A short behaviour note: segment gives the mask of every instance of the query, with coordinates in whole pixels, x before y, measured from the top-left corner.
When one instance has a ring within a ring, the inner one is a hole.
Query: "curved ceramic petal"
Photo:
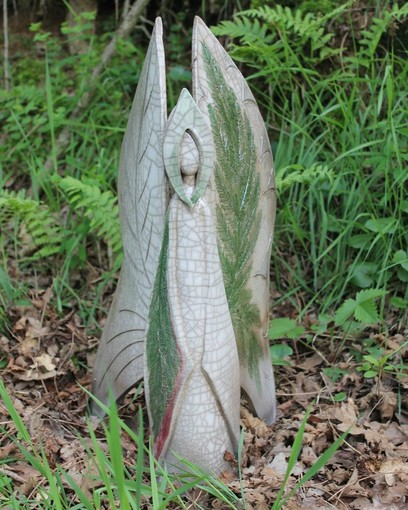
[[[169,207],[158,271],[154,288],[146,344],[145,391],[151,426],[155,439],[155,452],[157,457],[165,462],[172,471],[182,470],[182,466],[178,466],[178,455],[210,472],[218,473],[231,468],[223,458],[226,451],[236,453],[239,434],[239,362],[234,333],[225,292],[217,246],[214,219],[205,199],[207,186],[213,167],[213,139],[206,117],[202,114],[188,92],[184,90],[168,121],[163,149],[166,171],[175,191]]]
[[[133,103],[122,145],[118,185],[121,224],[124,252],[124,259],[114,299],[106,322],[94,365],[93,394],[106,405],[110,394],[116,399],[137,383],[143,376],[143,352],[151,297],[163,235],[165,213],[167,206],[167,187],[162,152],[163,136],[167,117],[166,108],[165,67],[161,19],[157,18]],[[92,403],[91,413],[103,416],[101,409]]]
[[[146,395],[152,428],[155,438],[155,454],[173,471],[183,471],[177,456],[184,458],[215,474],[232,468],[223,458],[226,450],[236,454],[239,435],[239,363],[234,334],[224,288],[211,211],[202,198],[191,208],[185,205],[175,193],[169,206],[168,231],[165,238],[162,255],[166,265],[166,276],[158,272],[158,278],[166,278],[154,288],[159,293],[166,286],[168,311],[167,320],[171,326],[159,336],[156,332],[147,335],[147,372],[145,378]],[[160,367],[158,360],[158,352],[164,353]]]
[[[216,170],[211,182],[212,196],[210,203],[217,219],[217,235],[227,295],[236,335],[241,367],[241,384],[259,417],[271,424],[275,418],[275,389],[267,333],[269,302],[269,266],[275,215],[274,177],[272,155],[266,129],[255,100],[244,78],[229,56],[200,18],[196,17],[193,34],[193,96],[201,111],[210,117],[217,154]]]

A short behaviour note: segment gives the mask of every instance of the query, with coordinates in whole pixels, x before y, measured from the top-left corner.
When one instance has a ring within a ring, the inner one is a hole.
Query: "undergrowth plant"
[[[51,462],[41,444],[35,444],[23,420],[16,410],[5,388],[4,383],[0,380],[0,401],[11,418],[16,432],[12,433],[0,425],[2,436],[14,442],[22,457],[39,477],[39,481],[28,496],[15,490],[12,479],[6,476],[0,480],[0,508],[27,509],[61,509],[95,510],[107,505],[108,508],[136,509],[141,508],[141,502],[150,502],[154,510],[165,510],[171,503],[182,509],[188,509],[187,499],[183,497],[192,487],[198,487],[219,499],[230,508],[235,508],[234,503],[238,500],[233,492],[220,481],[204,473],[195,467],[185,476],[173,477],[154,460],[151,448],[145,445],[143,433],[143,417],[140,409],[137,433],[126,425],[120,417],[114,404],[109,408],[104,407],[109,420],[103,427],[103,435],[96,433],[91,423],[88,423],[88,440],[77,435],[84,448],[86,457],[82,459],[88,466],[81,482],[60,465],[51,466]],[[121,437],[124,432],[138,445],[134,465],[128,466],[124,464],[122,453]],[[11,456],[2,457],[0,464],[5,467],[13,465],[17,460]],[[108,448],[103,447],[104,442]]]
[[[89,307],[89,297],[94,296],[93,302],[97,302],[104,286],[112,279],[120,265],[122,253],[116,192],[116,178],[118,157],[128,109],[131,104],[144,53],[130,41],[118,41],[116,56],[100,77],[102,86],[97,88],[91,107],[72,120],[70,116],[82,95],[87,92],[90,71],[99,60],[103,47],[112,35],[94,36],[85,30],[89,19],[77,19],[77,25],[69,27],[64,23],[61,30],[65,37],[85,37],[89,46],[87,54],[71,55],[61,43],[61,38],[43,30],[40,24],[33,24],[31,45],[12,67],[11,89],[0,91],[1,108],[0,121],[3,126],[4,142],[0,148],[1,161],[0,176],[0,239],[1,267],[4,277],[0,281],[0,292],[5,307],[16,302],[16,295],[6,291],[18,274],[28,273],[35,266],[36,272],[48,277],[48,285],[53,287],[60,313],[71,307],[74,300],[85,323],[93,323],[96,304]],[[70,128],[70,143],[65,153],[56,160],[56,142],[59,132],[68,124]],[[78,276],[86,273],[91,264],[102,269],[102,280],[93,289],[86,286],[87,278]],[[48,158],[52,161],[51,169],[44,164]],[[14,268],[13,277],[8,273],[12,264]],[[20,290],[30,292],[30,285]],[[87,299],[79,298],[86,293]]]
[[[406,196],[408,147],[406,127],[407,99],[406,83],[408,63],[400,54],[399,28],[407,18],[408,6],[384,2],[383,8],[373,6],[364,28],[354,26],[352,15],[357,9],[347,2],[324,14],[286,7],[263,5],[237,14],[234,20],[221,22],[214,33],[232,38],[231,55],[255,69],[249,80],[255,87],[271,129],[277,178],[278,210],[273,258],[274,282],[284,299],[300,293],[303,297],[300,312],[305,313],[311,306],[319,306],[323,312],[338,307],[348,294],[367,287],[390,290],[385,304],[401,310],[408,306],[408,233],[404,226],[408,220],[408,201]],[[89,49],[85,55],[70,55],[62,48],[59,38],[34,24],[32,54],[17,60],[13,68],[10,92],[0,91],[3,106],[0,115],[5,137],[0,149],[3,165],[0,172],[1,228],[0,251],[3,256],[2,268],[7,274],[9,257],[22,270],[34,262],[38,271],[51,274],[60,312],[82,293],[77,274],[85,271],[89,263],[104,267],[103,281],[108,281],[120,265],[121,247],[115,186],[119,151],[124,127],[144,53],[130,41],[119,41],[116,57],[105,70],[91,107],[74,120],[68,118],[88,86],[89,70],[97,62],[108,35],[94,36],[83,30],[83,37],[88,37]],[[55,159],[55,145],[59,133],[68,124],[72,141],[63,156]],[[80,18],[78,28],[63,26],[65,37],[78,36],[81,23],[87,24],[90,20]],[[350,29],[341,46],[338,42],[340,25],[347,22]],[[89,307],[79,301],[82,317],[89,323]],[[53,162],[51,171],[43,165],[50,156]]]
[[[234,20],[221,22],[213,31],[231,41],[230,52],[234,59],[247,65],[252,73],[249,79],[269,125],[275,161],[278,204],[272,262],[274,283],[283,300],[290,299],[302,315],[316,307],[321,312],[314,333],[327,332],[330,319],[345,333],[357,322],[382,319],[389,308],[401,313],[408,308],[408,171],[407,89],[408,69],[402,25],[407,23],[408,3],[372,2],[367,16],[360,5],[325,1],[327,8],[308,12],[305,0],[300,9],[264,4],[236,14]],[[121,141],[145,52],[131,40],[118,41],[116,57],[106,66],[90,107],[74,119],[69,117],[88,88],[90,74],[111,34],[93,35],[83,29],[89,20],[81,19],[76,27],[61,27],[65,37],[81,35],[90,47],[85,55],[69,55],[60,37],[44,31],[40,24],[34,24],[22,56],[13,60],[10,91],[0,90],[2,135],[0,150],[0,331],[8,327],[7,306],[26,304],[32,281],[20,277],[31,272],[52,287],[60,314],[77,308],[85,325],[96,323],[95,313],[106,285],[115,277],[122,257],[116,189],[116,178]],[[13,480],[6,476],[0,478],[0,508],[68,508],[74,492],[76,508],[90,510],[103,507],[139,508],[144,497],[158,510],[171,504],[189,508],[183,496],[192,486],[207,492],[230,508],[242,508],[242,502],[225,484],[202,473],[193,465],[187,465],[189,474],[178,484],[156,463],[140,432],[136,434],[118,417],[115,409],[108,409],[109,423],[104,432],[109,452],[102,448],[91,426],[88,431],[92,443],[84,443],[97,471],[91,496],[60,466],[51,466],[44,451],[35,445],[0,381],[0,396],[17,429],[16,435],[1,429],[18,447],[23,458],[41,475],[47,490],[38,487],[38,499],[15,494]],[[353,356],[366,379],[403,371],[394,362],[397,351],[390,353],[367,339]],[[285,481],[273,508],[282,508],[292,494],[322,467],[343,440],[341,436],[291,490],[284,486],[299,455],[307,413],[292,448]],[[192,75],[180,62],[187,62],[180,53],[186,46],[182,33],[175,28],[171,32],[175,62],[169,62],[169,101],[175,103],[178,84],[188,82]],[[288,319],[272,322],[270,337],[274,342],[283,337],[295,340],[305,335],[305,328]],[[139,448],[134,466],[124,466],[120,453],[120,434],[125,430]],[[271,346],[275,364],[287,365],[293,349],[283,343]],[[68,125],[71,139],[65,154],[57,156],[56,145],[59,133]],[[97,285],[88,281],[91,266],[98,267]],[[362,27],[354,21],[359,11],[366,24]],[[6,456],[0,462],[5,467],[16,460]],[[327,367],[333,379],[337,367]],[[51,169],[44,164],[51,157]]]
[[[83,480],[79,481],[63,467],[59,465],[52,466],[41,444],[35,444],[22,418],[16,410],[3,382],[0,380],[0,403],[11,418],[15,434],[0,424],[0,430],[4,439],[14,442],[22,457],[40,478],[30,497],[15,490],[13,480],[7,476],[0,478],[0,508],[27,509],[60,509],[95,510],[104,507],[126,509],[140,510],[142,502],[155,510],[164,510],[171,504],[186,510],[191,507],[187,495],[192,488],[205,492],[223,504],[225,508],[238,509],[246,506],[244,490],[240,498],[221,480],[204,472],[192,463],[184,460],[185,472],[178,475],[171,475],[157,463],[153,455],[151,445],[145,445],[143,433],[143,414],[139,408],[137,433],[119,417],[114,402],[109,408],[98,402],[108,415],[108,421],[103,426],[103,436],[97,435],[91,422],[88,422],[87,439],[78,434],[78,438],[84,447],[86,458],[81,460],[89,466],[83,474]],[[301,453],[305,428],[312,409],[311,405],[303,416],[292,446],[287,468],[281,490],[280,489],[271,510],[278,510],[284,507],[293,495],[323,467],[339,448],[345,439],[347,432],[339,436],[291,488],[287,487],[289,478]],[[134,465],[125,465],[122,454],[121,436],[125,432],[137,446]],[[0,465],[12,467],[17,460],[12,456],[6,456],[1,459]],[[243,437],[242,433],[240,448],[242,452]],[[106,442],[107,448],[102,446]]]
[[[405,227],[408,220],[407,182],[408,136],[406,125],[408,97],[406,86],[408,63],[401,50],[404,46],[402,23],[407,23],[408,5],[385,2],[373,5],[363,28],[353,25],[353,18],[361,8],[346,2],[324,15],[280,6],[263,6],[237,13],[233,21],[222,21],[214,30],[215,35],[231,37],[230,51],[233,57],[254,69],[249,82],[264,89],[258,91],[271,127],[277,177],[278,203],[275,242],[273,253],[274,283],[286,299],[299,292],[304,296],[299,312],[304,313],[312,306],[318,305],[321,312],[338,308],[347,295],[359,289],[374,288],[389,290],[389,299],[383,303],[399,309],[408,307],[407,266],[408,231]],[[347,21],[351,30],[339,46],[339,24]]]

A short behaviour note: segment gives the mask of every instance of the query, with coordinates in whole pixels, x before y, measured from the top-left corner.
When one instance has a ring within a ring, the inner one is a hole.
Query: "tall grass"
[[[180,458],[185,466],[185,472],[175,476],[159,465],[153,455],[150,446],[146,446],[143,434],[143,415],[139,408],[137,433],[119,417],[114,403],[109,408],[98,402],[107,413],[108,421],[103,427],[103,437],[96,435],[93,425],[88,421],[87,440],[78,434],[79,439],[84,447],[86,458],[80,459],[90,467],[80,483],[60,465],[52,466],[42,446],[34,443],[23,420],[16,410],[3,382],[0,380],[0,401],[12,420],[16,433],[10,433],[5,426],[0,425],[0,431],[4,440],[13,441],[19,450],[21,458],[41,477],[29,497],[16,490],[13,480],[6,475],[0,482],[0,508],[52,510],[98,510],[103,507],[138,510],[143,507],[159,510],[164,510],[168,507],[186,509],[191,508],[189,493],[193,488],[207,494],[223,504],[223,508],[239,509],[246,506],[240,468],[241,494],[240,498],[221,480],[204,472],[193,464]],[[304,430],[312,409],[311,406],[304,415],[293,443],[285,477],[271,510],[279,510],[284,507],[297,490],[318,473],[343,443],[347,433],[343,433],[316,461],[304,474],[291,489],[287,489],[287,483],[301,452]],[[134,465],[124,465],[121,440],[123,432],[138,446]],[[0,467],[12,466],[19,459],[5,456],[0,463]],[[243,433],[239,451],[243,451]],[[197,501],[195,508],[202,508]],[[105,442],[107,449],[102,447]]]
[[[143,415],[139,409],[138,432],[133,431],[118,415],[116,407],[105,408],[108,418],[107,424],[103,426],[103,435],[95,432],[93,426],[89,421],[87,433],[88,441],[78,435],[79,439],[84,447],[86,457],[82,461],[87,461],[89,468],[88,472],[84,473],[82,483],[75,479],[60,465],[52,466],[42,446],[34,443],[23,420],[16,410],[3,382],[0,380],[0,401],[11,418],[17,433],[12,434],[1,424],[0,429],[4,439],[12,440],[20,450],[20,455],[25,461],[40,476],[40,481],[33,489],[31,497],[15,492],[14,481],[6,476],[0,484],[0,508],[9,508],[10,503],[12,509],[71,509],[98,510],[102,507],[139,510],[142,506],[163,510],[171,505],[183,509],[188,509],[188,492],[193,488],[198,488],[217,498],[232,509],[238,499],[232,491],[219,480],[203,472],[197,467],[187,463],[186,475],[172,476],[156,462],[150,448],[146,446],[143,434]],[[123,433],[129,434],[130,439],[138,446],[134,465],[129,466],[124,464],[122,452],[121,438]],[[3,467],[12,466],[18,459],[11,457],[4,457],[0,463]],[[107,449],[103,448],[103,443],[107,444]]]
[[[312,306],[324,311],[338,307],[347,295],[362,288],[375,287],[389,289],[389,304],[406,309],[408,302],[408,234],[405,226],[408,218],[407,181],[407,60],[401,55],[404,42],[399,36],[399,30],[408,13],[407,3],[401,7],[384,2],[382,10],[373,4],[363,31],[355,26],[352,15],[357,11],[347,3],[324,15],[266,6],[238,13],[234,21],[223,22],[213,31],[232,38],[231,55],[255,69],[249,77],[270,125],[277,176],[278,212],[272,260],[274,283],[285,299],[298,295],[293,303],[304,313]],[[65,54],[59,40],[35,24],[33,39],[45,47],[44,57],[34,52],[14,62],[11,92],[1,91],[4,144],[0,149],[3,163],[0,174],[2,280],[6,286],[1,285],[3,300],[7,301],[7,288],[16,284],[8,278],[9,256],[23,273],[36,261],[36,270],[50,276],[60,312],[77,302],[84,323],[92,324],[101,293],[116,272],[121,258],[115,185],[119,150],[128,112],[143,59],[143,52],[129,41],[119,43],[117,57],[105,71],[91,108],[74,121],[67,120],[87,86],[86,76],[101,50],[103,38],[91,37],[89,54],[78,57]],[[71,130],[71,142],[65,154],[56,161],[55,139],[67,122]],[[86,271],[91,264],[103,269],[98,285],[86,286]],[[188,73],[179,75],[169,72],[172,91],[180,86],[174,79],[187,79]],[[28,215],[26,207],[43,212],[44,223],[36,214]],[[347,22],[347,35],[339,45],[340,29]],[[51,171],[45,169],[44,162],[51,154],[53,163]],[[15,191],[21,191],[16,202]]]
[[[274,134],[274,149],[278,194],[278,212],[276,224],[276,239],[272,260],[275,286],[288,298],[295,293],[303,297],[295,303],[303,313],[316,304],[321,311],[338,307],[348,293],[367,287],[386,288],[391,291],[391,305],[404,307],[408,306],[407,273],[408,248],[407,215],[407,130],[406,126],[408,93],[405,85],[408,71],[408,61],[394,49],[394,45],[403,43],[398,37],[400,24],[408,17],[408,3],[401,7],[384,2],[383,10],[371,10],[368,25],[358,33],[352,19],[356,9],[351,10],[349,1],[324,16],[290,9],[263,7],[239,13],[233,22],[223,22],[214,30],[217,35],[227,35],[238,43],[231,46],[231,53],[237,59],[256,69],[250,78],[253,83],[266,83],[268,92],[260,95]],[[342,23],[347,18],[351,29],[338,48],[336,28],[340,15]],[[321,168],[319,173],[311,171],[317,167]]]

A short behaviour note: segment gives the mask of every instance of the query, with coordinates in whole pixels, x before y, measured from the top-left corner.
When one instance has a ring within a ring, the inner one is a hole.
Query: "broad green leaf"
[[[394,233],[397,227],[397,220],[393,217],[389,217],[387,218],[379,218],[367,220],[364,226],[375,233],[388,234]]]
[[[326,367],[322,369],[322,372],[327,376],[334,382],[336,382],[342,378],[347,372],[347,370],[339,368],[339,367],[334,366],[332,367]]]
[[[340,307],[337,311],[334,318],[335,320],[335,324],[337,325],[341,325],[345,323],[349,318],[353,316],[356,308],[357,304],[355,300],[350,298],[345,301]]]
[[[390,304],[394,307],[402,309],[407,309],[408,307],[408,300],[406,300],[400,297],[396,296],[395,296],[390,299]]]
[[[363,262],[355,267],[355,272],[352,278],[353,283],[357,286],[363,288],[370,287],[374,282],[373,276],[375,275],[378,269],[378,264],[371,262]]]
[[[364,323],[371,324],[377,322],[379,319],[376,303],[375,305],[375,299],[383,296],[388,293],[384,290],[378,289],[368,289],[359,292],[356,296],[356,300],[357,306],[354,315],[357,320]]]
[[[347,396],[348,395],[344,392],[341,392],[334,394],[333,397],[332,397],[335,402],[340,402],[346,400]]]
[[[406,283],[408,282],[408,271],[402,268],[398,268],[397,273],[398,279],[403,282]]]
[[[333,321],[333,317],[331,315],[325,314],[321,313],[323,314],[319,314],[317,324],[312,324],[310,328],[311,330],[317,334],[321,334],[325,333],[328,329],[328,327],[329,323]]]
[[[377,322],[379,319],[377,308],[374,300],[367,300],[357,305],[354,313],[355,319],[359,321],[364,323],[371,324]]]
[[[357,293],[356,299],[347,299],[335,314],[335,321],[336,325],[341,325],[351,317],[354,316],[355,319],[363,323],[371,324],[379,320],[375,299],[384,296],[387,292],[380,289],[366,289]]]
[[[361,234],[355,235],[349,239],[347,244],[351,247],[358,249],[369,249],[373,238],[373,234],[367,234],[369,233],[365,234]]]
[[[297,325],[295,320],[287,318],[278,318],[272,320],[271,325],[269,331],[269,338],[273,340],[277,339],[284,338],[296,339],[305,332],[305,328]]]
[[[293,354],[293,349],[286,344],[275,344],[270,347],[270,352],[273,364],[276,365],[287,366],[291,364],[286,360],[284,358]]]
[[[371,355],[364,355],[363,357],[365,360],[373,365],[378,365],[379,363],[379,359]]]
[[[373,370],[369,370],[365,372],[364,375],[365,378],[373,378],[377,376],[378,374],[378,372]]]
[[[339,233],[343,231],[344,227],[344,226],[336,217],[331,214],[327,214],[327,230],[330,232],[335,232]]]
[[[408,254],[406,251],[402,250],[398,250],[394,255],[393,260],[393,262],[399,264],[404,270],[408,271]]]
[[[379,289],[367,289],[361,291],[357,293],[356,298],[356,303],[361,304],[369,300],[374,300],[387,294],[387,291],[386,291]]]

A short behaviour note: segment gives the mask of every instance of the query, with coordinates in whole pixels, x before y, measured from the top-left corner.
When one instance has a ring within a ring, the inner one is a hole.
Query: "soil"
[[[285,508],[291,509],[408,509],[408,373],[397,378],[381,372],[377,377],[368,379],[358,370],[351,353],[359,350],[362,337],[369,338],[391,353],[404,344],[404,334],[395,323],[388,337],[373,329],[364,331],[361,338],[341,344],[342,338],[315,335],[312,343],[307,342],[308,334],[296,341],[287,340],[296,353],[288,359],[288,365],[276,367],[278,418],[270,427],[250,413],[243,400],[241,418],[245,436],[241,460],[242,480],[224,477],[224,481],[239,497],[243,489],[248,509],[267,509],[271,507],[283,482],[293,442],[307,408],[313,406],[306,425],[300,456],[287,482],[288,492],[321,455],[346,430],[349,434],[340,448],[317,474],[303,485]],[[87,396],[85,389],[90,389],[93,362],[99,334],[96,330],[86,331],[74,309],[61,319],[53,306],[52,290],[48,288],[31,295],[31,305],[9,309],[9,328],[0,338],[0,373],[14,405],[30,433],[34,446],[42,446],[51,467],[60,465],[87,491],[93,490],[88,457],[84,444],[91,444],[86,418]],[[13,455],[15,462],[0,465],[0,474],[12,477],[17,491],[35,499],[36,492],[47,481],[26,462],[9,435],[16,434],[17,428],[0,402],[0,420],[3,432],[0,438],[0,461]],[[137,397],[135,389],[121,402],[120,414],[133,427],[137,420],[139,405],[143,409],[145,427],[147,423],[143,393]],[[191,508],[227,508],[224,504],[203,493],[193,493],[186,497],[191,499]],[[129,466],[134,466],[137,447],[125,433],[122,439],[124,461]],[[408,348],[403,346],[392,361],[396,364],[406,362]],[[273,311],[278,317],[290,314],[290,304]],[[303,321],[308,333],[314,321],[313,315]],[[96,430],[102,444],[105,440],[100,425]],[[334,368],[329,378],[323,368]],[[336,356],[333,345],[341,348]],[[151,508],[147,501],[144,508]]]

